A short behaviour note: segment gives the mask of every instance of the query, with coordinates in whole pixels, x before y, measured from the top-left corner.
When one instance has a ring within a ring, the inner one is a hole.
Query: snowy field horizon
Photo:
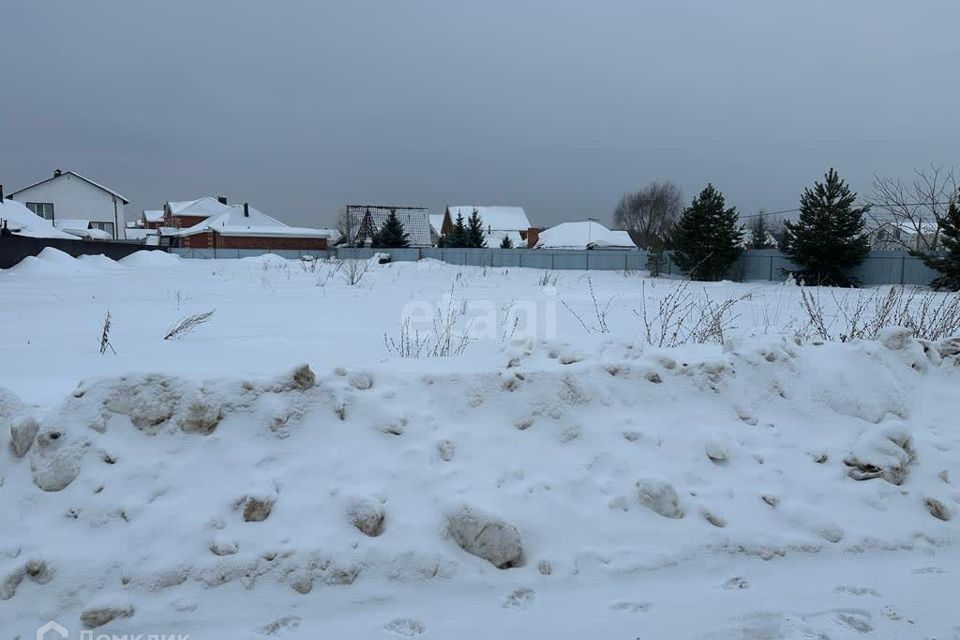
[[[0,627],[14,638],[31,639],[42,624],[54,620],[71,634],[187,634],[195,640],[235,637],[335,638],[959,638],[960,619],[951,611],[960,564],[958,517],[960,305],[955,294],[894,287],[842,290],[777,283],[689,282],[632,272],[587,272],[457,266],[429,260],[410,262],[286,260],[272,255],[230,260],[189,260],[161,252],[141,252],[118,261],[48,250],[1,273],[0,424],[12,435],[0,456],[0,506],[7,519],[0,545]]]

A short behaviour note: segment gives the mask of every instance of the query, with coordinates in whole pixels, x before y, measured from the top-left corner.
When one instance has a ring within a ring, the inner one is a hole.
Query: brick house
[[[164,235],[170,238],[172,246],[188,248],[205,249],[314,250],[326,250],[332,241],[331,230],[289,226],[284,223],[261,212],[246,203],[242,205],[224,205],[225,210],[216,215],[210,216],[187,228],[164,230]],[[179,217],[180,222],[190,218],[189,214]],[[171,221],[180,214],[175,213],[166,221]]]
[[[191,201],[168,202],[164,205],[162,219],[158,224],[154,219],[155,228],[165,227],[176,229],[183,229],[195,226],[214,216],[229,212],[230,206],[227,202],[227,198],[223,196],[216,198],[205,196]]]

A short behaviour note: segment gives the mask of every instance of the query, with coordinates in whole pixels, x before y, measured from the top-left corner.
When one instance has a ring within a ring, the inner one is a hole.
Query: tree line
[[[478,211],[474,209],[470,216],[465,220],[462,213],[458,214],[450,232],[438,239],[438,246],[448,248],[486,248],[486,235],[483,229],[483,223]],[[375,248],[405,248],[409,246],[409,237],[395,212],[391,211],[381,227],[376,231],[371,239],[371,246]],[[505,236],[501,242],[500,247],[506,249],[515,248],[509,236]],[[351,235],[349,222],[340,222],[341,233],[345,235]],[[341,216],[341,220],[349,219],[346,212]]]
[[[710,281],[724,279],[744,249],[778,248],[797,267],[789,273],[804,284],[849,287],[858,284],[848,272],[863,262],[870,250],[870,238],[866,231],[867,215],[874,209],[886,214],[874,219],[881,232],[889,227],[890,237],[899,242],[905,229],[913,240],[906,248],[940,274],[931,285],[936,289],[960,290],[960,191],[951,175],[935,167],[919,173],[912,189],[892,180],[876,179],[874,197],[864,204],[833,168],[801,194],[797,220],[787,221],[768,215],[762,210],[743,224],[735,207],[727,207],[724,195],[710,183],[684,208],[680,189],[672,182],[654,182],[639,191],[622,196],[613,213],[614,225],[629,232],[638,246],[648,251],[648,267],[653,275],[659,275],[670,258],[690,279]]]

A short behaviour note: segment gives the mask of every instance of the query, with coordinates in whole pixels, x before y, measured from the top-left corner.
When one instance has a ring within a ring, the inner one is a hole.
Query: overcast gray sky
[[[426,205],[439,212],[446,203],[523,205],[535,225],[593,216],[607,222],[620,195],[653,179],[674,179],[689,198],[710,180],[744,213],[795,206],[802,188],[833,165],[863,194],[873,173],[908,176],[914,166],[960,164],[960,0],[582,0],[343,0],[88,0],[3,0],[0,12],[0,181],[8,191],[46,177],[55,168],[75,170],[128,195],[133,211],[207,194],[246,200],[292,224],[326,225],[345,202]]]

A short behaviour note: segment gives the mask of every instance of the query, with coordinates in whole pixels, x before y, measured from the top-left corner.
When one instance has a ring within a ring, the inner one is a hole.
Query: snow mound
[[[506,573],[525,580],[577,579],[596,574],[622,574],[682,563],[711,551],[768,559],[833,549],[856,554],[875,549],[931,549],[960,542],[959,493],[947,473],[960,465],[960,433],[954,427],[959,369],[949,357],[922,369],[912,366],[915,340],[898,335],[895,350],[878,342],[800,346],[790,342],[746,341],[720,355],[674,360],[665,353],[608,345],[601,357],[583,352],[565,364],[557,345],[537,345],[506,355],[496,370],[465,372],[316,370],[303,365],[270,379],[198,379],[152,373],[86,380],[60,404],[35,415],[38,426],[23,459],[4,453],[2,500],[12,527],[3,533],[3,595],[32,610],[66,612],[90,627],[149,610],[157,602],[181,601],[219,588],[275,589],[293,599],[315,590],[365,583],[494,580]],[[514,583],[505,602],[514,610],[540,604]],[[845,404],[824,400],[824,384],[843,384]],[[22,408],[9,396],[0,407]],[[125,584],[122,599],[109,590]]]
[[[86,272],[90,270],[89,266],[66,253],[52,247],[46,247],[36,256],[28,256],[7,271],[24,275],[38,275],[42,276],[61,275],[70,275]]]
[[[182,261],[179,255],[157,250],[142,250],[131,254],[121,259],[119,262],[125,265],[139,267],[160,267],[177,265]]]
[[[122,270],[124,268],[118,262],[102,254],[97,254],[93,255],[80,255],[76,259],[93,270],[112,271]]]

